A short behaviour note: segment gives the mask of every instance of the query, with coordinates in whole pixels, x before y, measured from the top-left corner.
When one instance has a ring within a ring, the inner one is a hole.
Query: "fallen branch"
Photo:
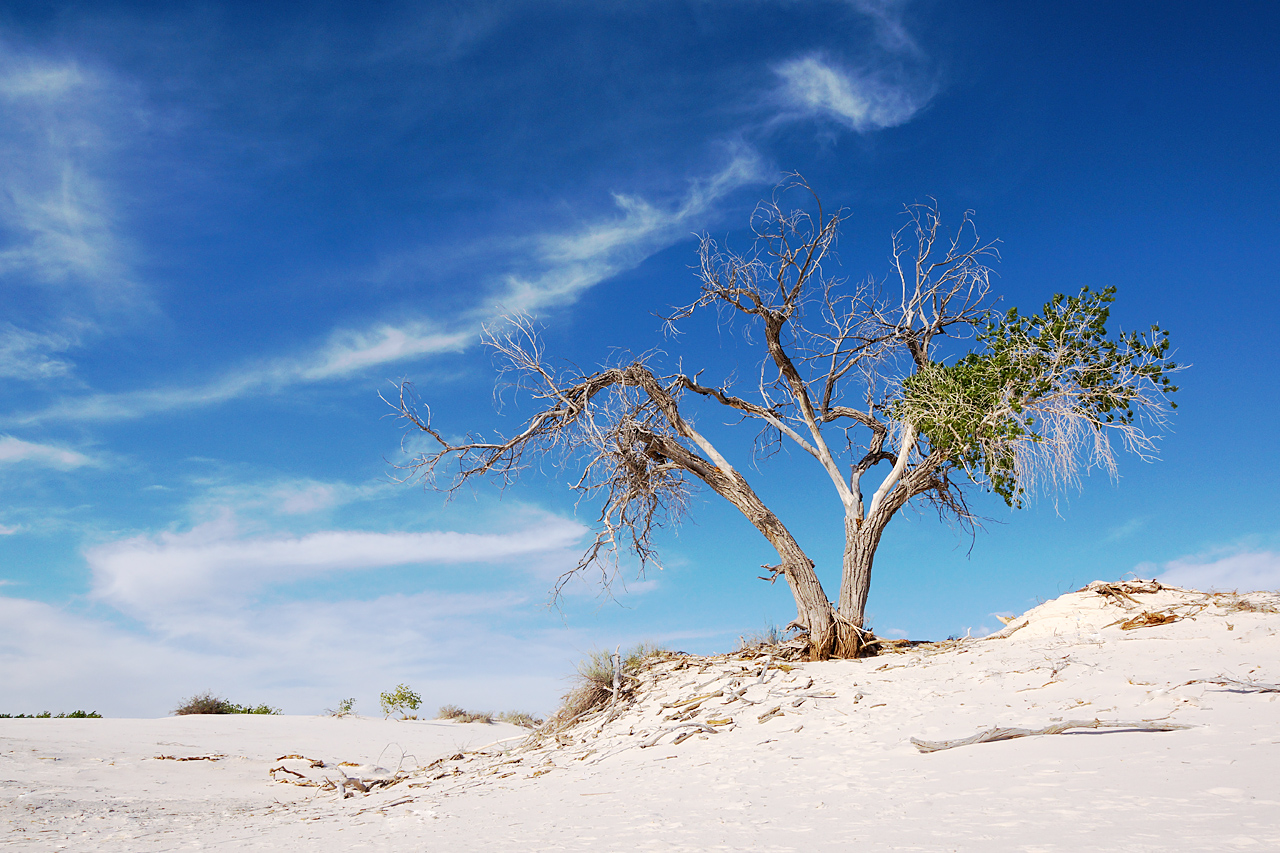
[[[946,741],[926,741],[910,737],[911,742],[922,754],[974,744],[1007,740],[1031,736],[1061,734],[1072,729],[1126,729],[1142,731],[1171,731],[1192,728],[1186,725],[1148,721],[1127,722],[1123,721],[1102,721],[1098,720],[1086,721],[1077,720],[1056,723],[1041,729],[1029,729],[994,727],[965,738]]]
[[[1187,683],[1202,683],[1218,685],[1227,687],[1229,692],[1262,693],[1280,693],[1280,684],[1272,684],[1225,676],[1217,679],[1204,679]]]
[[[713,734],[719,733],[717,729],[709,725],[694,722],[696,723],[685,723],[678,725],[663,728],[658,732],[649,740],[643,743],[639,744],[639,748],[647,748],[656,745],[666,734],[683,729],[693,729]]]

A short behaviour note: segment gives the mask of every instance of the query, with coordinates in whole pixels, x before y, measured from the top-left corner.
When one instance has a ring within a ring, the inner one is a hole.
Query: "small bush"
[[[526,728],[533,729],[543,724],[544,720],[531,714],[523,712],[507,711],[496,715],[494,719],[498,721],[516,725]]]
[[[334,717],[346,717],[344,716],[354,715],[355,698],[347,698],[340,701],[336,709],[326,709],[327,714]]]
[[[763,646],[775,646],[781,644],[786,639],[783,634],[775,625],[769,624],[762,632],[754,632],[740,636],[736,651],[740,652]]]
[[[471,723],[475,722],[489,724],[494,723],[494,715],[489,712],[481,712],[467,711],[455,705],[444,705],[439,708],[437,719],[458,721],[464,723]]]
[[[248,714],[276,715],[280,714],[282,710],[263,704],[255,706],[235,704],[223,698],[216,697],[210,692],[198,694],[186,700],[172,712],[176,715]]]
[[[386,719],[393,713],[401,713],[401,719],[416,719],[416,715],[412,717],[408,712],[417,710],[421,704],[421,696],[402,683],[398,685],[395,690],[380,694],[380,702]]]
[[[77,710],[69,713],[59,713],[55,715],[47,711],[41,713],[28,715],[24,714],[13,715],[9,714],[0,714],[0,719],[39,719],[60,718],[72,719],[95,718],[102,718],[102,714],[95,712],[86,712],[81,710]]]
[[[577,666],[578,683],[563,699],[562,704],[550,721],[556,729],[565,727],[594,710],[608,704],[613,698],[614,693],[613,686],[615,671],[614,653],[604,650],[591,651]],[[627,698],[638,682],[638,675],[648,660],[665,653],[665,649],[646,643],[642,643],[621,655],[621,664],[619,676],[619,698]]]

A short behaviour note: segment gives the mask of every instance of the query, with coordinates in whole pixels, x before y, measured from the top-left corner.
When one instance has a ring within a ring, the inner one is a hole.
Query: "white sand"
[[[1228,611],[1230,600],[1172,591],[1134,595],[1137,605],[1085,590],[1048,603],[1014,622],[997,638],[915,648],[901,655],[767,669],[760,660],[700,659],[663,663],[633,706],[601,728],[598,719],[576,729],[564,744],[428,764],[520,732],[511,726],[295,717],[190,717],[155,720],[0,720],[0,849],[148,851],[192,849],[405,850],[806,850],[1049,851],[1280,850],[1280,695],[1206,683],[1222,676],[1280,683],[1280,614]],[[1094,731],[979,744],[922,755],[908,739],[958,739],[994,725],[1036,728],[1070,719],[1160,720],[1193,726],[1180,732]],[[340,760],[347,775],[377,776],[371,765],[412,771],[408,779],[388,788],[339,800],[338,792],[273,782],[267,772],[287,753],[325,761],[324,769],[296,759],[285,763],[311,779],[333,778]],[[639,746],[679,720],[663,719],[690,708],[690,722],[734,721],[673,745],[674,731],[649,748]],[[1181,613],[1179,622],[1124,630],[1114,624],[1146,611]],[[665,708],[669,703],[720,691],[695,707]],[[222,754],[218,761],[156,759]],[[1252,597],[1254,602],[1280,604],[1275,595]]]

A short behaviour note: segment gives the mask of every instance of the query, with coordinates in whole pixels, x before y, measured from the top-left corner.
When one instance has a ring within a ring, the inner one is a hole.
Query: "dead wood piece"
[[[1088,584],[1082,591],[1092,591],[1105,597],[1109,603],[1113,603],[1123,607],[1127,607],[1126,602],[1136,605],[1140,603],[1132,596],[1136,594],[1152,594],[1167,588],[1155,580],[1147,581],[1136,580],[1132,581],[1109,582],[1097,581]]]
[[[934,752],[972,744],[1001,741],[1030,736],[1061,734],[1073,729],[1124,729],[1142,731],[1171,731],[1192,728],[1192,726],[1154,721],[1140,721],[1132,722],[1124,721],[1076,720],[1056,723],[1040,729],[1033,729],[994,727],[965,738],[943,741],[925,741],[913,737],[909,740],[922,753]]]
[[[723,691],[719,690],[713,692],[669,703],[661,703],[660,707],[665,708],[676,708],[696,703],[700,703],[705,700],[723,695]]]
[[[1144,611],[1138,615],[1119,623],[1121,630],[1133,630],[1138,628],[1168,624],[1180,620],[1180,616],[1170,612],[1156,612]]]
[[[643,743],[639,744],[639,748],[648,748],[656,745],[666,734],[684,729],[691,728],[704,732],[713,734],[718,733],[717,729],[709,725],[701,723],[684,723],[674,726],[666,727],[657,732],[651,739]]]
[[[1223,677],[1216,679],[1200,680],[1191,683],[1204,683],[1224,686],[1228,688],[1227,692],[1252,693],[1280,693],[1280,684],[1271,684],[1251,680],[1228,677]]]
[[[758,716],[758,722],[762,723],[770,719],[775,716],[782,716],[783,714],[780,704]]]
[[[210,755],[190,756],[183,756],[163,755],[153,756],[154,760],[171,760],[183,762],[190,761],[217,761],[227,757],[223,754],[208,754]]]
[[[397,806],[406,804],[414,801],[414,797],[405,797],[390,803],[367,807],[355,812],[356,816],[371,811],[380,811]]]
[[[274,779],[274,774],[281,772],[291,775],[300,779],[305,779],[304,774],[289,769],[283,766],[270,769],[269,773]],[[289,780],[275,780],[278,781],[291,781]]]

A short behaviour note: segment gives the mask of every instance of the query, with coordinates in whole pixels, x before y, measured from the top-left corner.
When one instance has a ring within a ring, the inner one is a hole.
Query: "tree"
[[[653,536],[661,525],[680,516],[699,481],[735,506],[778,552],[768,580],[786,579],[798,609],[792,627],[806,635],[811,659],[857,656],[871,638],[863,625],[874,557],[886,526],[909,502],[925,503],[971,531],[978,520],[968,507],[966,490],[986,489],[1016,507],[1032,492],[1077,484],[1081,473],[1097,467],[1115,476],[1115,443],[1149,461],[1173,391],[1168,333],[1153,325],[1146,334],[1109,334],[1106,326],[1115,288],[1055,296],[1037,315],[995,311],[987,262],[998,257],[996,243],[979,239],[970,212],[949,235],[935,205],[908,205],[905,224],[893,235],[890,277],[850,283],[824,273],[845,212],[827,213],[803,179],[796,175],[753,213],[754,244],[745,255],[727,251],[706,235],[700,240],[699,296],[667,317],[669,329],[698,312],[715,308],[722,323],[747,323],[764,343],[758,382],[748,395],[737,395],[730,382],[706,386],[697,374],[656,372],[653,353],[586,374],[551,364],[529,317],[516,317],[486,332],[486,340],[519,390],[530,395],[538,410],[513,437],[446,439],[406,382],[392,406],[435,444],[404,468],[446,492],[482,476],[508,486],[532,458],[550,455],[574,475],[574,489],[601,500],[597,536],[580,561],[559,583],[595,565],[607,585],[620,547],[631,549],[643,566],[656,559]],[[838,602],[829,601],[810,558],[745,477],[694,424],[699,405],[726,407],[761,427],[756,453],[766,456],[785,442],[802,449],[825,471],[844,512],[844,554]],[[783,198],[803,192],[808,207],[785,209]],[[864,497],[863,479],[874,472],[880,479],[869,500]]]

